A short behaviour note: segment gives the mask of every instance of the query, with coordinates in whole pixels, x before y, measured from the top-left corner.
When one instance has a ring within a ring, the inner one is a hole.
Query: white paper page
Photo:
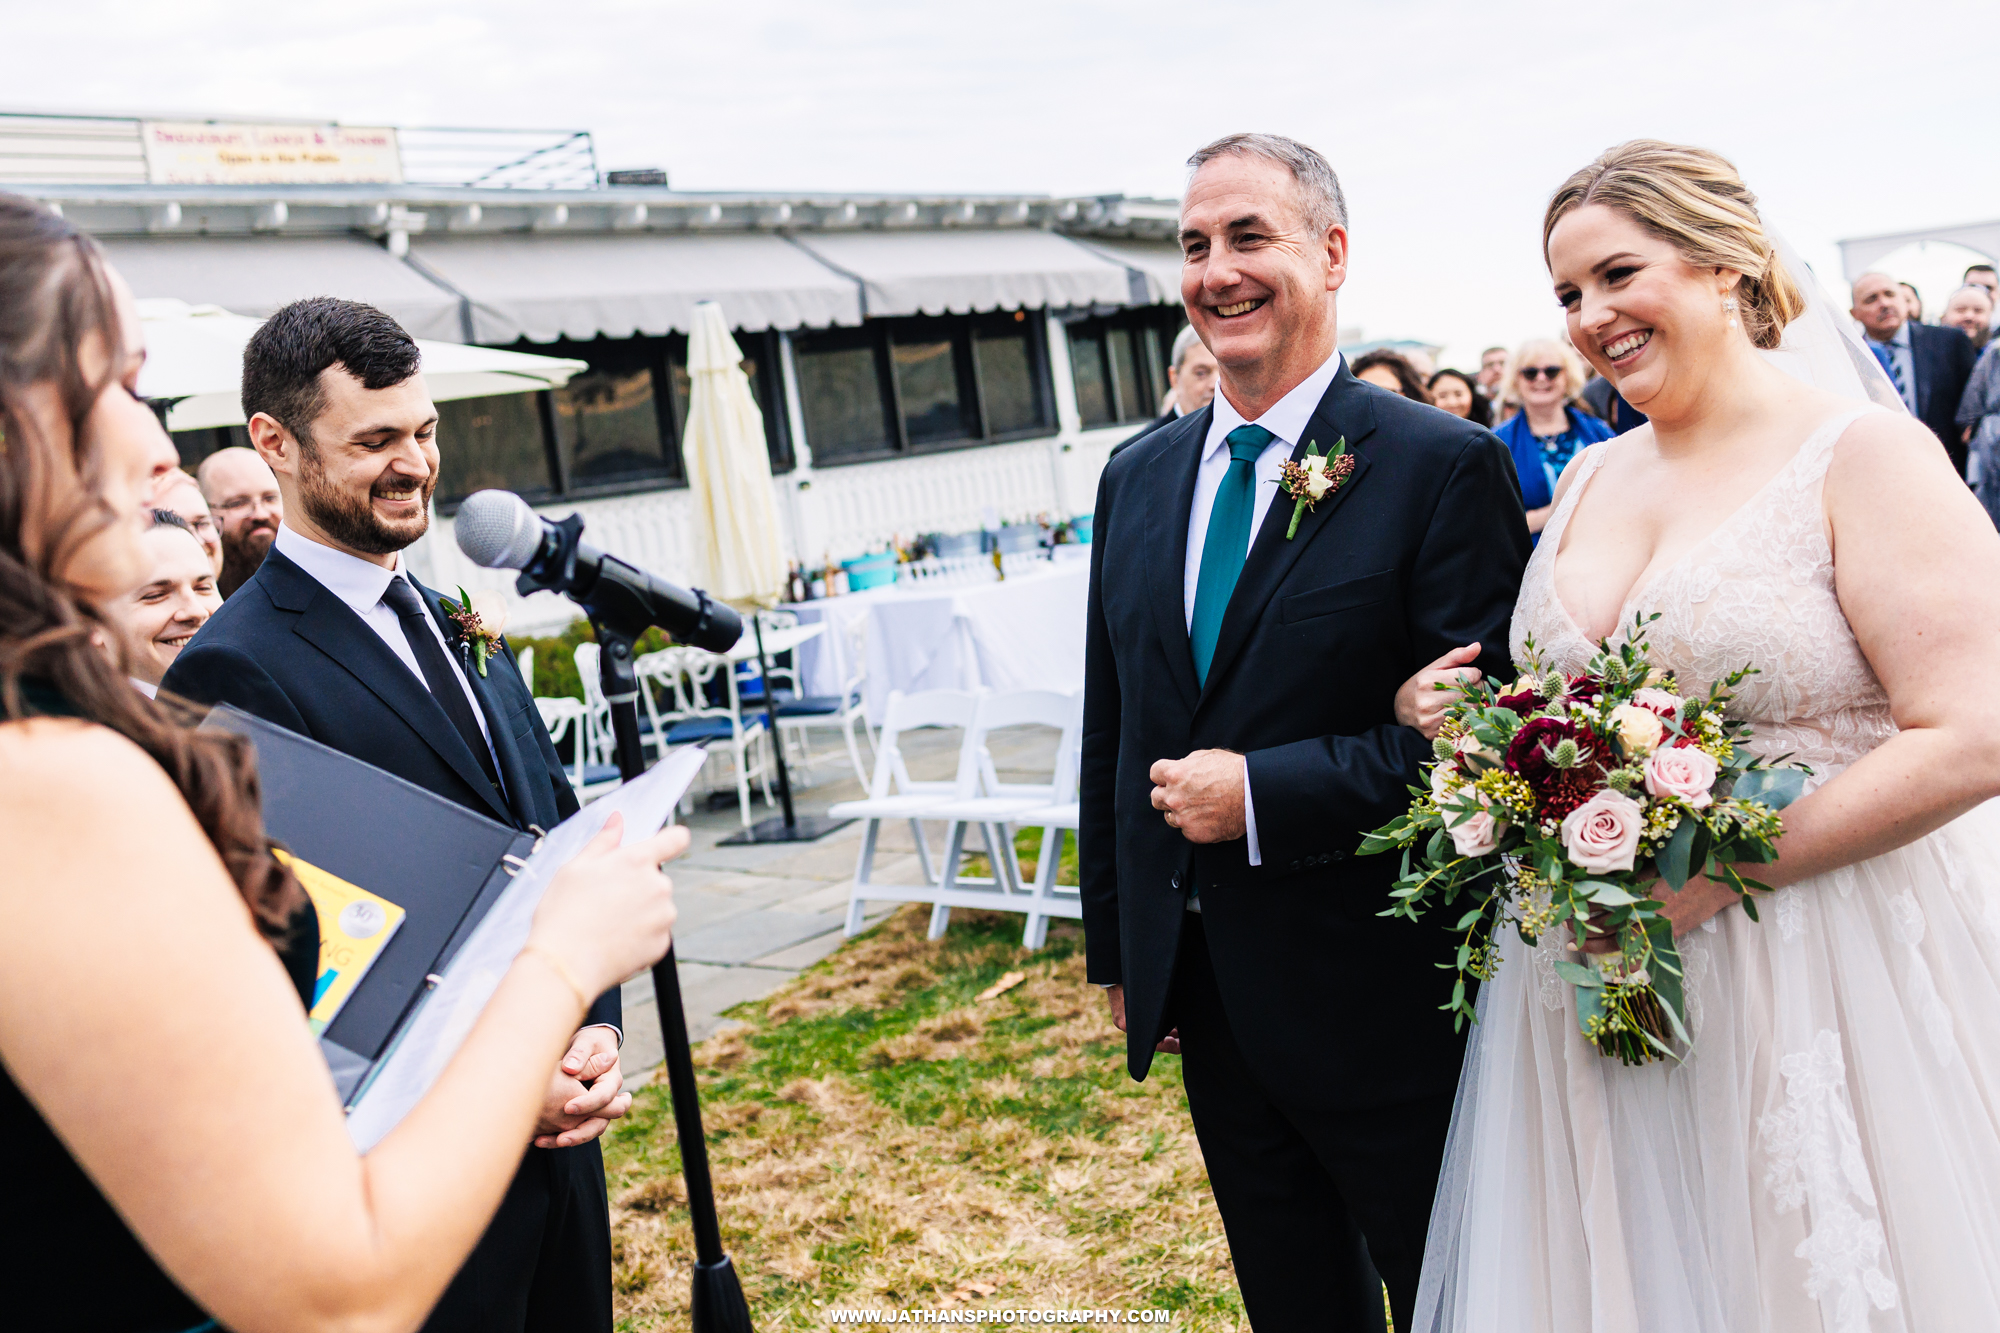
[[[612,811],[625,814],[624,843],[649,837],[663,827],[706,758],[704,749],[690,747],[675,751],[640,777],[593,801],[548,834],[481,921],[400,1037],[346,1120],[351,1140],[364,1154],[397,1125],[435,1081],[463,1041],[528,938],[533,916],[553,875],[595,838]]]

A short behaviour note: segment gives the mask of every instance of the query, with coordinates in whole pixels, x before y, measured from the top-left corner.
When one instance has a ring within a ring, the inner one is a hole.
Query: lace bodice
[[[1633,591],[1620,615],[1619,640],[1629,634],[1635,613],[1660,614],[1646,632],[1650,660],[1677,675],[1684,691],[1706,691],[1710,683],[1747,664],[1759,669],[1739,686],[1731,712],[1752,724],[1751,749],[1769,758],[1784,754],[1813,767],[1818,780],[1854,761],[1895,733],[1886,693],[1860,648],[1838,602],[1822,497],[1823,483],[1834,445],[1847,426],[1872,407],[1839,414],[1815,430],[1788,463],[1735,513],[1677,561]],[[1620,447],[1615,439],[1594,445],[1583,454],[1578,473],[1553,515],[1526,570],[1512,623],[1510,650],[1518,663],[1531,635],[1545,666],[1578,673],[1595,650],[1558,599],[1552,572],[1568,521],[1609,449]]]

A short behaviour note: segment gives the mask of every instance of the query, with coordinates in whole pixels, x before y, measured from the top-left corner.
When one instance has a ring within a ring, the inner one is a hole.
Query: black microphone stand
[[[752,1333],[751,1319],[738,1277],[722,1246],[675,954],[672,948],[651,968],[696,1252],[692,1283],[692,1327],[695,1333]],[[614,624],[593,610],[590,618],[599,648],[602,693],[609,705],[620,778],[631,781],[645,772],[636,707],[640,686],[634,670],[634,645],[645,624],[632,628]]]

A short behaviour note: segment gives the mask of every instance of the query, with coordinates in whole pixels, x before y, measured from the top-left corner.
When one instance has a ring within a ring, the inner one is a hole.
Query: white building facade
[[[587,133],[461,136],[457,132],[0,114],[0,187],[55,206],[97,238],[140,297],[173,298],[259,317],[303,296],[332,295],[383,307],[416,336],[574,357],[590,367],[562,389],[441,403],[438,521],[412,560],[430,582],[499,591],[509,579],[467,565],[452,542],[451,513],[462,496],[493,485],[518,492],[551,518],[582,513],[592,542],[678,581],[699,582],[679,441],[687,405],[686,338],[697,302],[717,301],[732,324],[761,406],[787,550],[807,566],[878,550],[893,537],[974,529],[992,521],[1088,514],[1108,452],[1161,410],[1168,348],[1182,321],[1174,204],[1109,197],[702,194],[671,190],[656,173],[598,173]],[[177,433],[185,463],[243,438],[240,427]],[[570,612],[541,597],[517,610],[522,630],[554,629]]]

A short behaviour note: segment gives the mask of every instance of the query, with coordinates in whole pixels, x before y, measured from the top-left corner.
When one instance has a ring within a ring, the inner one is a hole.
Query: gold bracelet
[[[540,958],[550,970],[573,991],[583,1009],[587,1011],[592,1001],[583,988],[575,979],[561,959],[546,949],[532,942],[522,947],[521,956],[534,955]]]

